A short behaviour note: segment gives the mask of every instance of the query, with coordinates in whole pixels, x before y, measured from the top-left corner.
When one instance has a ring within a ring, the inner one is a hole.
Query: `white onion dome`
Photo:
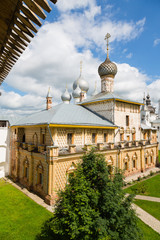
[[[66,101],[70,101],[71,99],[72,98],[70,92],[69,94],[67,87],[65,91],[61,96],[61,98],[63,102]]]
[[[107,75],[113,75],[114,78],[117,73],[117,68],[116,64],[110,61],[109,57],[107,57],[105,61],[102,63],[100,65],[98,69],[98,74],[99,72],[100,77]]]
[[[80,91],[87,92],[89,88],[89,85],[87,81],[85,80],[84,79],[81,74],[80,74],[79,78],[75,81],[74,81],[73,85],[73,89],[74,91],[77,87],[77,83],[79,83],[79,88],[82,90]]]
[[[80,90],[79,84],[80,83],[78,83],[76,88],[74,89],[72,94],[73,96],[73,98],[80,98],[81,88]]]

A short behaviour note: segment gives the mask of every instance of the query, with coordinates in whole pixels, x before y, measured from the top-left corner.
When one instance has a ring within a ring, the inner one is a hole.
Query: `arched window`
[[[127,171],[129,170],[129,160],[130,160],[128,155],[127,153],[123,161],[124,163],[124,170]]]
[[[71,165],[67,170],[66,173],[66,177],[67,183],[68,185],[69,176],[73,175],[74,173],[75,168],[76,170],[76,165],[73,161]]]
[[[38,147],[38,138],[37,133],[34,133],[33,138],[33,144],[36,146],[34,147]]]
[[[44,170],[42,165],[41,162],[40,162],[37,167],[37,184],[39,185],[43,185],[43,174]]]
[[[137,156],[136,152],[135,152],[132,158],[132,168],[137,168]]]
[[[23,163],[23,176],[27,181],[29,178],[29,162],[27,158],[26,158]]]

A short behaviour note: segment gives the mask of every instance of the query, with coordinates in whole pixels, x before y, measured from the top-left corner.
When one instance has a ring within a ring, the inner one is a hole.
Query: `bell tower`
[[[99,66],[98,71],[99,74],[101,79],[101,92],[104,92],[109,93],[114,91],[114,78],[117,73],[117,68],[116,64],[110,61],[109,56],[109,39],[111,36],[108,32],[105,37],[105,39],[107,42],[107,57],[105,61]]]

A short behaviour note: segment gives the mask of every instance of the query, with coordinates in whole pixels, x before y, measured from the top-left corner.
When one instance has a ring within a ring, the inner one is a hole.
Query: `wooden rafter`
[[[23,52],[30,42],[34,35],[38,31],[35,25],[41,26],[42,24],[39,18],[45,19],[46,15],[44,11],[50,12],[51,8],[48,3],[48,0],[3,0],[0,4],[0,86],[4,80],[7,76],[12,68]],[[58,0],[49,0],[55,4]]]

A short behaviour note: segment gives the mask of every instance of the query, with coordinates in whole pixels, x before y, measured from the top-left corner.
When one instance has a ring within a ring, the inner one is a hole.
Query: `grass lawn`
[[[17,189],[10,184],[0,179],[0,211],[1,215],[0,220],[0,240],[31,240],[35,239],[35,236],[40,232],[43,222],[52,216],[52,214],[42,207],[37,204]],[[160,240],[160,235],[154,231],[140,220],[138,220],[138,224],[141,229],[143,236],[142,240]]]
[[[135,189],[139,186],[143,186],[141,185],[144,184],[146,188],[146,192],[144,193],[139,193],[137,194],[151,196],[156,197],[160,197],[160,174],[159,174],[155,176],[142,182],[136,184],[132,186],[125,189],[123,190],[127,193],[128,193],[132,194],[135,193]]]
[[[138,225],[141,230],[143,234],[142,240],[160,240],[160,235],[149,227],[149,226],[144,223],[139,219],[138,221]]]
[[[150,214],[156,218],[160,221],[160,203],[158,202],[154,202],[143,200],[136,200],[134,201],[135,203],[136,204]]]
[[[30,240],[35,239],[35,237],[40,231],[43,222],[52,216],[52,214],[44,208],[40,206],[33,201],[17,189],[10,184],[5,182],[4,180],[0,179],[0,211],[1,215],[0,220],[0,240]]]

